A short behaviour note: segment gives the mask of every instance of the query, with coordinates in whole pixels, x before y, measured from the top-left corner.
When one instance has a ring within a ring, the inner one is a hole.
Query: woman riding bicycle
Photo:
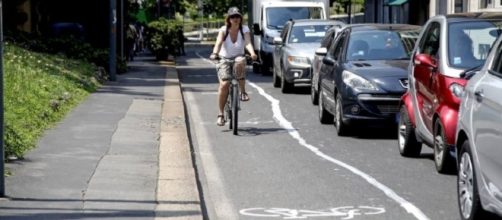
[[[217,69],[219,81],[218,98],[218,102],[219,112],[217,121],[217,125],[222,126],[225,124],[224,113],[224,107],[228,94],[230,82],[232,78],[232,68],[235,68],[235,75],[238,80],[241,93],[240,96],[241,101],[248,101],[249,97],[245,89],[245,72],[246,60],[244,57],[245,50],[246,48],[253,60],[258,59],[251,42],[250,31],[248,27],[242,24],[242,16],[237,7],[231,7],[228,11],[226,19],[226,25],[220,28],[210,59],[215,59],[219,57],[223,58],[217,65]],[[231,62],[225,61],[227,59],[235,60],[234,66],[231,66]]]

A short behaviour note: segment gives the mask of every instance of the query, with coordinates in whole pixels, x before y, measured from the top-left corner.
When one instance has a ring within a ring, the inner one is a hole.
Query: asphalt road
[[[180,58],[177,65],[188,115],[191,140],[195,150],[196,167],[202,187],[203,199],[209,219],[442,219],[459,219],[456,197],[456,176],[439,174],[435,171],[431,148],[423,147],[421,158],[412,159],[401,157],[397,148],[396,129],[392,127],[359,128],[349,137],[338,137],[333,126],[319,124],[317,108],[310,103],[309,88],[302,88],[291,94],[282,94],[279,89],[272,87],[272,77],[254,73],[249,68],[247,90],[252,100],[243,104],[239,115],[240,133],[235,137],[227,127],[216,127],[217,111],[216,101],[217,89],[217,79],[214,65],[204,58],[209,56],[211,47],[187,48],[188,56]]]

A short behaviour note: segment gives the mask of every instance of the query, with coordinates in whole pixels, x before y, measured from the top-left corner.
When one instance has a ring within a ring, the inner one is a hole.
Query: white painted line
[[[260,87],[254,83],[249,80],[246,81],[258,91],[260,95],[261,95],[271,102],[272,109],[274,118],[278,123],[282,127],[295,139],[303,146],[311,151],[318,156],[333,163],[345,168],[355,174],[363,178],[369,183],[385,193],[387,196],[395,201],[409,213],[413,215],[420,220],[428,220],[429,218],[419,209],[411,203],[406,200],[398,195],[391,189],[379,182],[374,178],[358,169],[346,163],[331,157],[324,153],[314,146],[309,144],[301,137],[299,133],[287,119],[283,116],[280,108],[279,101],[268,94]]]
[[[333,163],[338,165],[363,178],[369,183],[383,192],[387,196],[395,201],[408,212],[420,220],[428,220],[429,218],[417,207],[403,198],[398,195],[393,190],[379,182],[373,177],[350,165],[346,163],[331,157],[324,153],[314,146],[309,144],[301,137],[299,133],[287,119],[283,116],[280,108],[279,101],[268,94],[260,87],[248,79],[248,84],[255,88],[259,93],[261,95],[271,102],[272,111],[273,111],[274,118],[278,123],[282,127],[295,139],[303,146],[311,151],[318,156]],[[203,57],[198,53],[195,54],[208,63],[215,64],[211,61]]]

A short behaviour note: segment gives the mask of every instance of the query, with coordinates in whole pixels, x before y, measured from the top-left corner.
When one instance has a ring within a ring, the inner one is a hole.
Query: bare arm
[[[223,31],[219,31],[216,41],[215,45],[214,45],[212,54],[218,54],[220,51],[223,41],[224,36],[224,32]]]
[[[250,32],[246,32],[244,36],[245,40],[245,47],[251,56],[253,60],[256,60],[257,56],[255,53],[253,45],[251,42]]]

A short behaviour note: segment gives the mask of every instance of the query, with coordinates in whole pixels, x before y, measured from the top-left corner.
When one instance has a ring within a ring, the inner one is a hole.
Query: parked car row
[[[319,122],[324,123],[334,123],[338,135],[345,135],[356,130],[352,128],[370,123],[397,124],[397,143],[400,154],[406,157],[416,157],[420,155],[423,143],[433,149],[436,170],[441,173],[453,173],[456,169],[458,176],[458,203],[461,219],[475,219],[486,218],[486,213],[502,214],[502,119],[502,52],[502,13],[493,12],[488,13],[470,13],[434,16],[423,27],[403,24],[362,24],[346,25],[340,22],[320,20],[300,20],[287,22],[279,37],[274,38],[275,49],[273,60],[273,85],[285,93],[293,90],[296,85],[305,84],[310,86],[312,104],[318,105]]]

